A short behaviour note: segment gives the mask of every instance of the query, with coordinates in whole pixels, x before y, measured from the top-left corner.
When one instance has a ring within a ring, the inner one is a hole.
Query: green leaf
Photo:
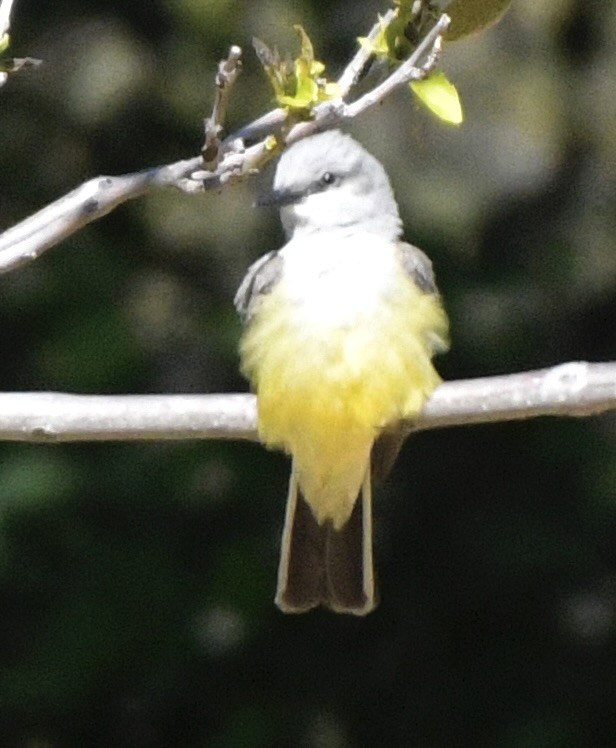
[[[279,105],[304,114],[310,110],[316,103],[339,96],[338,86],[321,76],[325,69],[324,64],[314,58],[313,45],[303,28],[297,24],[294,28],[300,39],[301,51],[295,61],[281,60],[276,50],[272,50],[264,43],[257,39],[253,39],[253,46],[274,90],[275,97]]]
[[[453,0],[445,9],[451,20],[451,24],[444,38],[449,41],[461,38],[480,31],[499,20],[509,7],[511,0]]]
[[[10,41],[10,37],[8,33],[4,33],[2,37],[0,37],[0,53],[4,52],[9,47]]]
[[[436,71],[425,79],[409,83],[411,89],[432,112],[443,121],[450,124],[459,125],[463,120],[463,112],[460,99],[456,88],[447,78],[442,71]]]
[[[380,28],[379,32],[374,41],[372,41],[367,37],[358,37],[358,42],[360,46],[367,50],[378,58],[387,58],[389,55],[389,50],[386,37],[386,28],[383,18],[380,14],[378,17],[378,21]]]

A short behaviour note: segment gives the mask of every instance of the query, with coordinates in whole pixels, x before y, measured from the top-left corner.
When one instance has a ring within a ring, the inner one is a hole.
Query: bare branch
[[[288,117],[286,110],[277,108],[220,142],[219,137],[229,91],[239,71],[241,50],[237,47],[231,47],[228,57],[220,63],[216,80],[217,90],[212,116],[207,120],[205,154],[210,161],[206,163],[199,157],[122,176],[102,176],[92,179],[14,227],[0,235],[0,274],[16,269],[33,260],[87,224],[102,217],[127,200],[140,196],[156,188],[171,186],[189,193],[210,189],[219,189],[258,171],[275,155],[267,145],[264,136],[278,132]],[[338,126],[380,102],[396,88],[409,81],[424,77],[434,68],[439,56],[442,37],[449,24],[449,19],[444,13],[409,59],[392,72],[385,81],[353,103],[347,104],[341,99],[322,103],[314,109],[314,119],[294,125],[285,140],[289,144],[318,131]],[[369,51],[360,48],[340,79],[346,95],[369,59]],[[396,15],[392,10],[369,32],[373,36]],[[256,137],[264,139],[245,149],[244,140],[253,141]]]
[[[35,259],[47,250],[89,223],[107,214],[120,204],[143,194],[153,187],[175,185],[184,177],[188,177],[201,163],[200,157],[190,160],[117,177],[104,176],[92,179],[14,227],[0,235],[0,273],[16,269]]]
[[[428,429],[446,426],[519,420],[541,416],[590,416],[616,409],[616,362],[604,363],[570,362],[549,368],[514,374],[444,383],[435,392],[427,403],[423,413],[417,424],[417,429]]]
[[[166,440],[207,439],[255,439],[256,409],[254,396],[245,394],[211,395],[123,395],[115,396],[79,395],[49,392],[15,393],[0,393],[0,440],[40,442]]]
[[[220,154],[221,139],[228,100],[235,81],[241,70],[242,65],[241,60],[242,49],[235,45],[230,48],[227,59],[220,61],[215,81],[216,89],[213,108],[211,116],[205,120],[205,141],[202,149],[203,165],[206,170],[215,170],[218,165]]]
[[[444,13],[411,56],[400,65],[385,81],[353,103],[345,106],[343,115],[346,120],[357,116],[369,108],[382,101],[401,85],[414,81],[423,79],[433,71],[438,63],[442,52],[442,38],[450,23],[449,17]],[[420,65],[421,59],[427,55],[425,62]]]
[[[338,80],[338,86],[341,92],[341,98],[345,98],[351,89],[357,82],[361,74],[368,62],[372,57],[371,46],[384,28],[388,27],[396,15],[396,9],[390,9],[371,29],[366,39],[366,44],[360,45],[355,55],[345,69],[343,73]]]
[[[285,108],[276,108],[239,129],[232,135],[227,138],[225,142],[234,140],[253,141],[274,133],[280,130],[287,118],[288,114]]]
[[[256,439],[256,397],[246,394],[176,395],[131,395],[109,396],[19,392],[0,394],[0,441],[53,442],[215,439]],[[516,374],[443,383],[432,395],[419,418],[413,423],[413,430],[426,430],[440,427],[517,420],[541,416],[586,416],[616,410],[616,363],[571,362],[551,368]]]

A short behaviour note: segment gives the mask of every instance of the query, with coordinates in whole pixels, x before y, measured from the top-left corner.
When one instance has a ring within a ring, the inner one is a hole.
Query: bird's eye
[[[330,172],[326,172],[322,175],[321,179],[321,183],[325,186],[329,186],[335,183],[337,179],[335,175]]]

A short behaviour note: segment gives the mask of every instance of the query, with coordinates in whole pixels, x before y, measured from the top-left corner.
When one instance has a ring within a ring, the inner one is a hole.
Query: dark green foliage
[[[238,746],[410,746],[422,748],[610,748],[616,733],[616,465],[613,417],[572,421],[551,419],[423,433],[409,440],[377,501],[377,559],[383,602],[365,621],[320,612],[298,617],[280,615],[272,602],[288,465],[282,457],[246,443],[137,444],[46,446],[7,444],[0,449],[0,748],[228,748]],[[459,44],[446,45],[446,66],[465,104],[466,122],[456,131],[441,126],[403,94],[353,125],[353,133],[387,164],[405,220],[406,236],[431,255],[452,322],[453,351],[438,363],[446,379],[505,373],[578,359],[616,359],[616,224],[613,109],[616,24],[605,3],[513,3],[502,23]],[[0,91],[0,224],[6,228],[96,174],[124,172],[198,154],[218,59],[233,42],[245,48],[245,68],[228,108],[232,128],[265,112],[272,94],[249,45],[255,35],[284,52],[297,48],[292,23],[304,25],[333,79],[384,2],[191,1],[141,3],[15,0],[11,54],[41,58],[45,64],[11,77]],[[284,241],[275,214],[252,209],[257,181],[218,195],[189,197],[167,192],[125,205],[20,271],[0,277],[0,386],[4,391],[42,389],[93,393],[235,391],[245,386],[236,369],[239,326],[232,308],[233,293],[250,261]]]

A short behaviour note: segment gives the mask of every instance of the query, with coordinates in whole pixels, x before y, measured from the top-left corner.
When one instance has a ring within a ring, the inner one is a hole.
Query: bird
[[[412,421],[441,380],[432,362],[433,355],[449,349],[448,319],[435,282],[431,261],[421,250],[401,240],[402,223],[390,181],[382,164],[352,137],[338,130],[325,130],[290,144],[279,159],[271,192],[260,199],[259,204],[277,206],[287,241],[282,248],[268,252],[250,266],[235,296],[235,305],[244,326],[240,342],[240,367],[256,394],[259,439],[269,448],[282,450],[291,456],[291,470],[282,538],[275,603],[284,613],[301,613],[320,606],[338,613],[365,616],[379,604],[373,557],[372,482],[383,478],[394,463]]]

